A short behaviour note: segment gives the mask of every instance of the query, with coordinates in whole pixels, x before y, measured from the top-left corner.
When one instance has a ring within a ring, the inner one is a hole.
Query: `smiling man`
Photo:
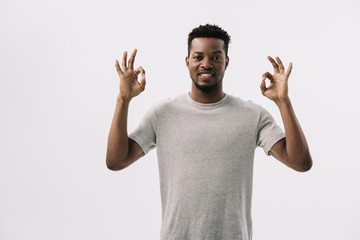
[[[137,128],[128,136],[127,131],[127,117],[129,104],[132,98],[140,94],[145,88],[145,71],[141,66],[134,70],[134,62],[137,50],[134,50],[127,63],[127,52],[124,52],[121,68],[117,60],[115,64],[120,77],[120,89],[115,112],[109,135],[106,163],[109,169],[114,170],[124,169],[156,147],[159,167],[162,208],[162,223],[160,235],[162,240],[182,239],[197,240],[204,239],[208,240],[233,239],[250,240],[252,236],[251,203],[254,154],[256,147],[262,147],[267,155],[272,155],[289,167],[300,172],[308,171],[312,165],[312,161],[306,140],[293,110],[288,93],[288,80],[292,67],[291,62],[286,72],[280,59],[267,57],[274,69],[274,73],[264,72],[260,85],[261,93],[277,104],[282,117],[285,132],[276,124],[273,118],[265,109],[251,101],[245,101],[240,98],[223,92],[223,80],[225,71],[229,63],[228,48],[230,37],[227,32],[215,25],[204,25],[192,30],[188,37],[188,55],[185,60],[192,82],[191,91],[158,103],[147,112]],[[267,77],[271,84],[266,88],[265,81]],[[136,79],[141,73],[141,81]]]
[[[221,89],[222,80],[227,66],[228,66],[229,58],[228,58],[224,48],[224,41],[220,39],[210,38],[200,37],[202,38],[195,38],[191,41],[190,45],[193,50],[189,52],[189,56],[186,59],[186,64],[189,70],[191,79],[192,79],[194,85],[202,92],[206,93],[215,92],[215,89]],[[225,95],[221,90],[221,99]],[[220,91],[216,91],[219,93]]]

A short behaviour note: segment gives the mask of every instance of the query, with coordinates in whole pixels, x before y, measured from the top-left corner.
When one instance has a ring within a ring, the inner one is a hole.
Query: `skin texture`
[[[285,130],[285,137],[276,143],[270,151],[271,155],[289,167],[297,171],[302,172],[308,171],[312,166],[312,160],[307,143],[306,139],[294,112],[288,93],[288,81],[292,68],[292,62],[286,71],[279,57],[274,59],[268,56],[268,59],[272,65],[274,70],[273,74],[267,72],[263,74],[260,86],[261,92],[263,95],[271,100],[278,106],[283,122]],[[115,65],[120,78],[120,91],[117,99],[117,103],[114,116],[109,133],[106,163],[109,169],[114,170],[120,170],[127,167],[145,154],[137,143],[128,138],[127,129],[127,117],[129,104],[132,98],[140,94],[145,88],[145,71],[141,66],[134,70],[134,62],[137,51],[135,48],[127,64],[127,52],[124,52],[121,67],[116,59]],[[192,80],[191,92],[189,94],[191,98],[198,102],[205,103],[212,103],[220,100],[226,95],[223,91],[223,79],[225,71],[229,63],[229,58],[225,53],[223,40],[212,38],[195,38],[192,42],[189,56],[185,57],[185,62]],[[270,85],[266,87],[265,80],[270,79]],[[200,73],[207,73],[212,76],[201,76]],[[141,74],[141,79],[138,83],[138,75]]]

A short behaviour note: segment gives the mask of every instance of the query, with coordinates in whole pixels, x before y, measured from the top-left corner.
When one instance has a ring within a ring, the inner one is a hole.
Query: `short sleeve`
[[[286,136],[284,132],[276,123],[274,119],[271,115],[267,110],[260,106],[260,113],[258,125],[257,146],[262,147],[266,155],[270,155],[270,153],[269,152],[273,145]]]
[[[144,153],[145,154],[146,154],[151,150],[156,147],[156,120],[155,111],[154,107],[147,111],[136,129],[129,134],[129,138],[137,142],[142,149]]]

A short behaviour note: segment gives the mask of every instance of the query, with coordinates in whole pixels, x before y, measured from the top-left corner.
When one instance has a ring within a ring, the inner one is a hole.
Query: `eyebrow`
[[[222,55],[222,51],[221,50],[217,50],[217,51],[212,52],[212,54],[221,53]],[[201,52],[196,52],[196,51],[192,54],[204,54]]]

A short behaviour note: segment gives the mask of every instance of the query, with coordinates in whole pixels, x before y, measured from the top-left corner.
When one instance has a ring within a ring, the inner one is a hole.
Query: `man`
[[[123,170],[156,146],[159,166],[162,213],[161,239],[205,239],[209,240],[230,239],[252,239],[251,211],[251,201],[254,152],[257,146],[262,147],[267,155],[271,155],[293,169],[301,172],[309,170],[313,164],[305,137],[295,115],[288,94],[288,80],[292,67],[291,62],[286,72],[280,58],[267,57],[274,67],[274,74],[267,72],[263,74],[260,87],[263,95],[274,101],[279,108],[285,129],[285,133],[279,128],[270,114],[262,107],[250,101],[244,101],[238,97],[224,93],[222,85],[225,71],[229,63],[228,48],[230,37],[227,32],[215,25],[206,24],[192,30],[188,37],[188,55],[185,60],[192,80],[191,91],[171,99],[164,100],[156,105],[147,112],[138,127],[128,137],[127,130],[127,117],[130,100],[145,90],[145,70],[140,67],[134,70],[134,61],[137,50],[134,50],[127,64],[127,53],[124,51],[121,68],[117,60],[115,64],[120,77],[120,89],[115,112],[109,135],[106,164],[110,170]],[[270,85],[266,87],[265,78],[270,79]],[[140,84],[136,78],[141,73]]]

